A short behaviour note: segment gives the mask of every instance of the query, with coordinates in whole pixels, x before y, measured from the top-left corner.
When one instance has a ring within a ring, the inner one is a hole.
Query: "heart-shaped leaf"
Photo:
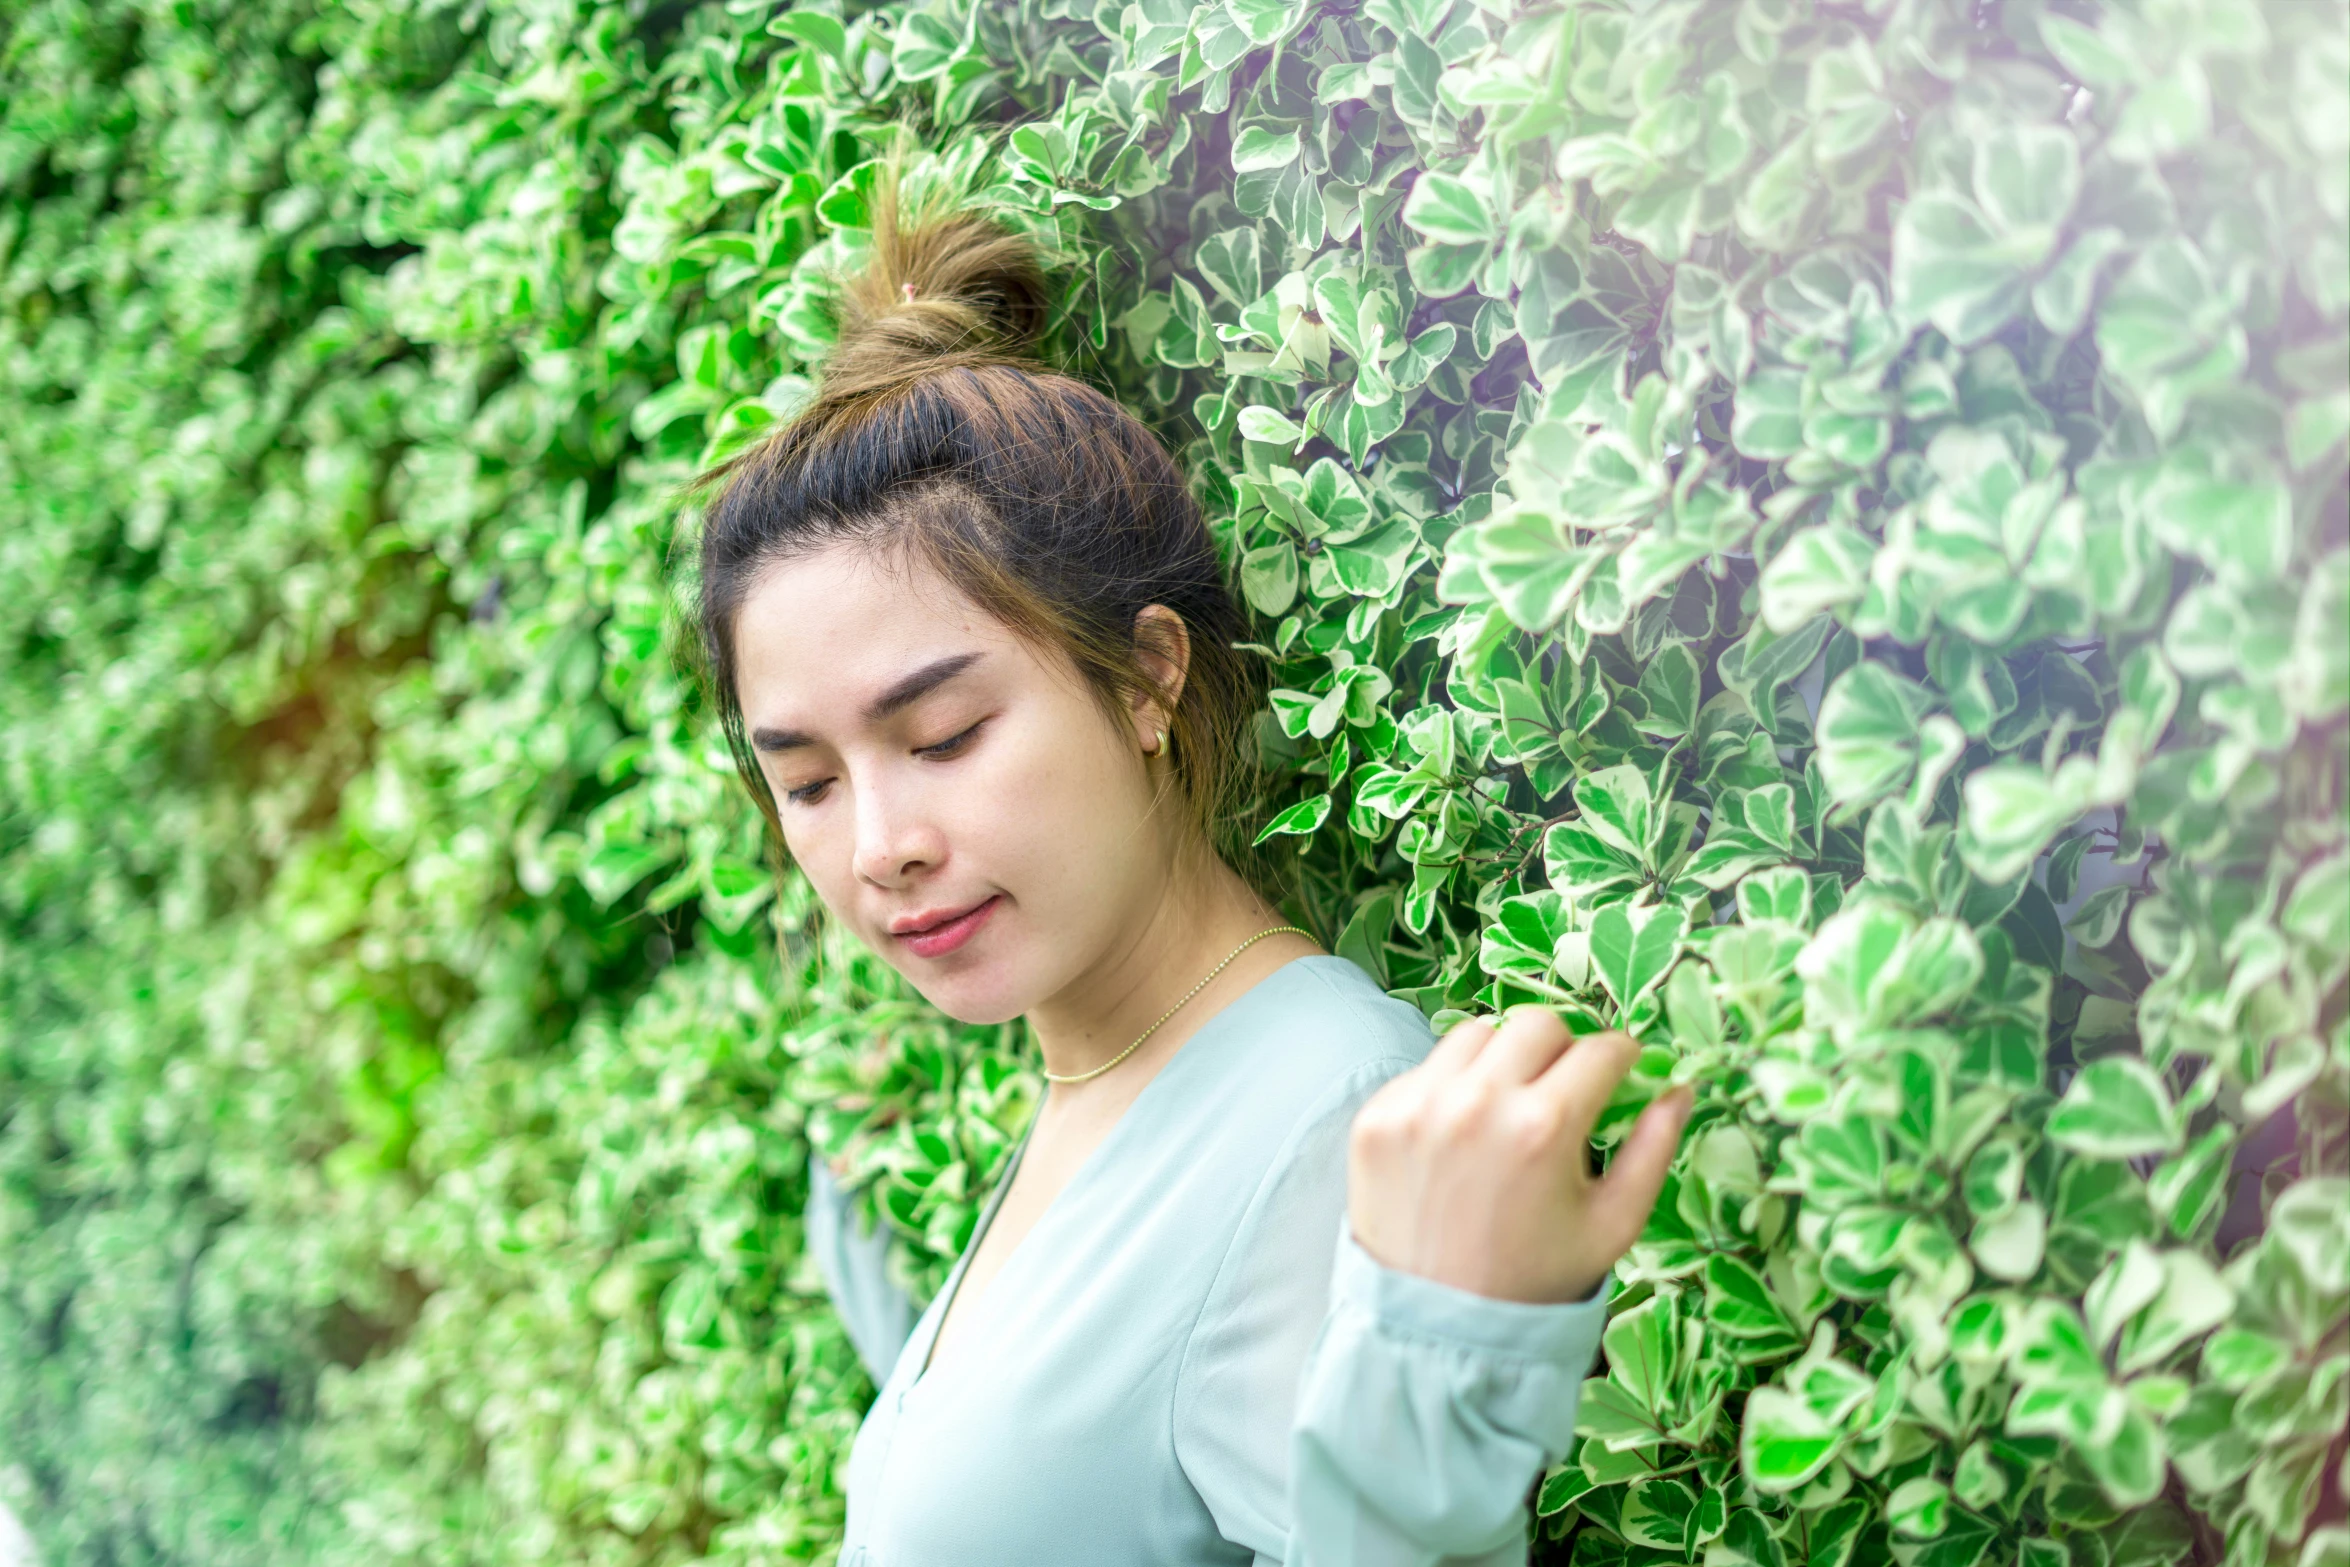
[[[1590,964],[1623,1011],[1669,972],[1686,930],[1686,917],[1677,906],[1641,908],[1618,903],[1600,911],[1590,923]]]

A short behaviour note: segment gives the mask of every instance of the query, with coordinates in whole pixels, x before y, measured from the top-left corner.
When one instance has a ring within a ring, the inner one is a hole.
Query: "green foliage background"
[[[840,1465],[869,1389],[798,1244],[811,1144],[894,1226],[909,1282],[934,1288],[1037,1092],[1018,1033],[942,1021],[868,958],[814,937],[804,887],[777,887],[674,646],[686,478],[791,409],[828,342],[825,275],[861,243],[868,159],[910,133],[924,166],[1072,254],[1056,351],[1184,444],[1274,666],[1267,835],[1299,849],[1296,915],[1433,1018],[1537,998],[1652,1042],[1609,1132],[1668,1079],[1703,1085],[1677,1180],[1630,1259],[1576,1451],[1541,1487],[1542,1559],[1595,1564],[2342,1562],[2350,1256],[2346,671],[2350,57],[2341,8],[2319,4],[1268,0],[817,5],[15,0],[0,30],[0,1463],[52,1562],[761,1562],[823,1558],[838,1535]]]

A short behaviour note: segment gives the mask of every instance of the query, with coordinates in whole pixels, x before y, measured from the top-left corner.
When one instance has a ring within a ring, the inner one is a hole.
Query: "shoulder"
[[[1435,1043],[1429,1023],[1415,1005],[1387,995],[1363,969],[1342,956],[1319,954],[1290,961],[1236,1004],[1230,1028],[1222,1030],[1201,1078],[1205,1096],[1226,1132],[1266,1145],[1267,1153],[1306,1122],[1341,1113],[1347,1115],[1384,1081],[1420,1062]]]
[[[1342,1070],[1368,1062],[1400,1060],[1417,1064],[1435,1044],[1430,1024],[1416,1006],[1385,993],[1365,970],[1346,957],[1324,954],[1296,960],[1290,967],[1300,971],[1294,990],[1313,1020],[1309,1026],[1302,1017],[1296,1034],[1300,1055],[1315,1065]]]
[[[1356,1112],[1383,1084],[1422,1061],[1435,1041],[1419,1008],[1386,994],[1366,971],[1343,957],[1324,954],[1291,961],[1248,998],[1229,1029],[1219,1035],[1199,1132],[1226,1204],[1212,1276],[1183,1349],[1171,1438],[1188,1477],[1208,1496],[1226,1536],[1274,1557],[1286,1535],[1284,1479],[1298,1377],[1326,1317],[1334,1244],[1344,1224],[1349,1133]]]

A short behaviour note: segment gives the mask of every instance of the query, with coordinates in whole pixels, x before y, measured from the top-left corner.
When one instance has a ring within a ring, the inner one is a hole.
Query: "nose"
[[[943,859],[943,835],[916,780],[874,775],[860,782],[854,793],[855,867],[858,876],[876,886],[896,890]]]

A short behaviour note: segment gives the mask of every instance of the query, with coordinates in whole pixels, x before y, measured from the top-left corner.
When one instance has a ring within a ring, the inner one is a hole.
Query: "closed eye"
[[[918,748],[918,754],[936,756],[952,756],[962,750],[987,720],[981,719],[950,739],[926,747]]]
[[[916,748],[917,755],[948,759],[962,751],[987,720],[981,719],[954,736],[929,746]],[[816,803],[830,780],[822,780],[786,792],[785,799],[793,804],[810,805]]]

